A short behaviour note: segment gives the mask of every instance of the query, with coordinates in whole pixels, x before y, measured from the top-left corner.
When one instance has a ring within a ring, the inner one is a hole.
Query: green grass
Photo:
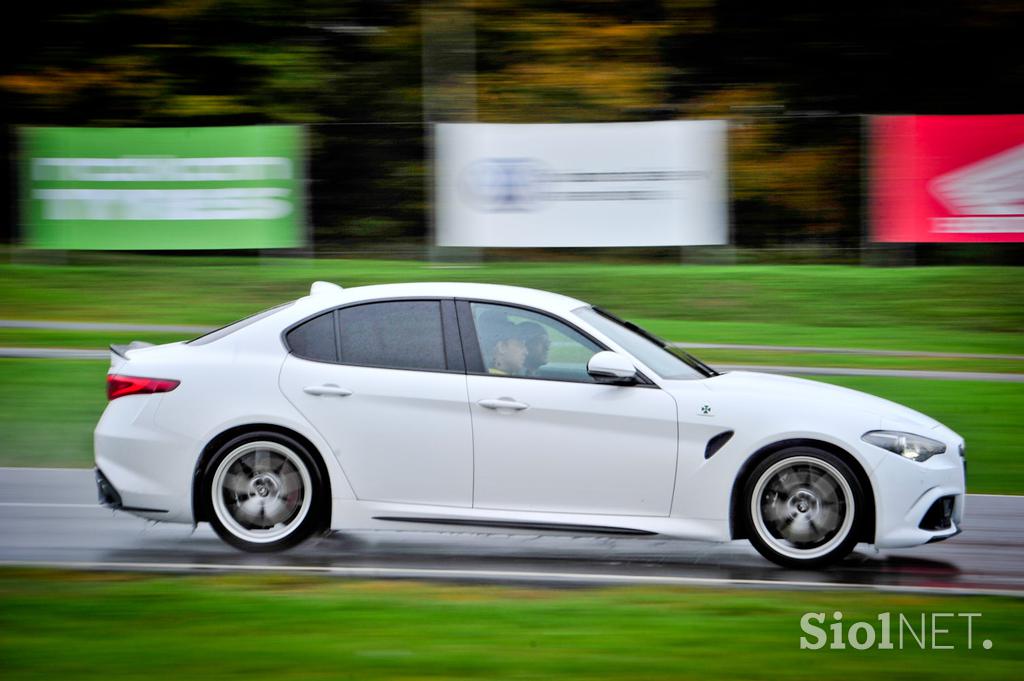
[[[877,678],[881,679],[1018,678],[1024,649],[1018,632],[1024,600],[988,597],[933,597],[832,592],[719,591],[672,588],[618,588],[565,590],[424,584],[409,582],[359,582],[283,576],[167,577],[6,569],[0,572],[0,653],[4,679],[281,679],[488,679],[740,679]],[[866,621],[878,628],[878,614],[889,613],[898,622],[900,613],[919,627],[921,614],[973,612],[972,648],[968,649],[965,618],[940,618],[939,644],[955,646],[952,650],[921,650],[906,633],[903,650],[800,650],[800,620],[805,612],[843,613],[843,623]],[[993,643],[988,651],[980,644],[985,638]]]
[[[112,344],[126,344],[134,340],[142,340],[157,344],[186,340],[196,337],[199,333],[135,332],[115,331],[90,331],[35,329],[0,329],[0,347],[51,348],[106,349]]]
[[[420,262],[369,260],[318,260],[121,256],[101,265],[0,265],[0,318],[137,323],[171,323],[217,326],[276,303],[305,294],[312,279],[325,279],[349,285],[422,280],[478,281],[522,285],[568,293],[634,318],[662,337],[677,341],[942,351],[1024,355],[1024,272],[1019,268],[979,267],[880,269],[839,266],[769,266],[623,265],[566,263],[492,263],[469,267],[447,268]],[[784,354],[729,350],[698,351],[710,362],[1024,373],[1022,361]],[[68,331],[0,328],[0,346],[97,348],[138,339],[161,344],[189,336],[181,333]]]
[[[827,377],[819,380],[874,394],[906,405],[941,421],[964,437],[967,445],[968,471],[967,491],[974,493],[1024,494],[1024,384],[864,377]]]
[[[1024,329],[1011,333],[976,331],[967,328],[949,329],[928,327],[927,320],[908,319],[904,324],[855,325],[842,326],[804,325],[779,321],[771,322],[678,320],[646,318],[633,320],[665,339],[680,341],[714,343],[750,344],[837,348],[852,348],[1013,355],[1024,355]],[[915,301],[907,299],[904,304],[910,306]],[[930,305],[941,305],[940,301],[932,301]],[[823,300],[822,306],[832,304],[827,300]],[[863,324],[868,324],[870,320],[859,320]]]
[[[3,434],[0,444],[0,466],[55,466],[86,467],[92,465],[92,431],[106,405],[105,378],[110,362],[70,360],[36,360],[0,359],[0,430]]]
[[[92,466],[92,431],[106,403],[104,379],[109,363],[100,361],[0,359],[0,431],[5,435],[0,442],[0,466]],[[889,378],[831,377],[823,380],[872,393],[907,405],[936,418],[963,435],[968,442],[970,465],[969,491],[977,493],[1005,493],[1024,494],[1024,459],[1021,455],[1024,438],[1024,384]]]
[[[109,264],[81,265],[0,264],[0,318],[219,325],[265,307],[306,294],[310,282],[321,278],[348,286],[405,281],[474,281],[520,285],[562,292],[605,307],[633,319],[650,320],[655,331],[674,340],[848,346],[1024,354],[1024,269],[1005,267],[952,267],[883,269],[843,266],[757,266],[633,265],[561,263],[490,263],[468,268],[444,268],[414,261],[155,257],[130,256]]]
[[[916,357],[871,356],[839,354],[713,349],[695,349],[690,352],[713,367],[719,364],[747,364],[781,366],[856,368],[974,372],[1024,373],[1024,361],[979,359]]]

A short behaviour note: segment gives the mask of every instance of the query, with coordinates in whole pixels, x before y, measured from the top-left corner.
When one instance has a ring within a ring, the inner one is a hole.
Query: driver
[[[486,332],[486,341],[482,344],[488,373],[495,375],[526,376],[526,363],[528,352],[526,341],[522,333],[514,323],[506,320],[499,322],[495,320],[485,326]]]
[[[523,321],[516,325],[516,329],[526,345],[527,353],[524,363],[525,375],[530,376],[536,376],[540,368],[546,364],[549,359],[550,339],[546,330],[541,324],[530,321]]]

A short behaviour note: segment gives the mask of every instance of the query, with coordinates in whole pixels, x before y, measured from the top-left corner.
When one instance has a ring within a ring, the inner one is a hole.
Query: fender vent
[[[718,451],[730,440],[734,433],[734,431],[728,430],[713,436],[708,442],[705,451],[705,459],[709,459]]]

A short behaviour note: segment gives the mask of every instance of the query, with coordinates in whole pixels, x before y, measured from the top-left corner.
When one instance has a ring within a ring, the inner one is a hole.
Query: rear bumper
[[[120,494],[114,486],[99,468],[95,468],[95,473],[98,498],[100,505],[116,510],[120,510],[141,515],[161,515],[169,513],[167,509],[149,508],[126,506],[123,502]]]
[[[191,488],[197,448],[196,442],[156,426],[153,417],[160,401],[160,394],[120,397],[108,405],[94,432],[94,450],[97,473],[97,488],[101,504],[153,520],[192,523]]]
[[[95,478],[97,489],[98,500],[101,505],[116,510],[120,510],[123,506],[121,496],[99,468],[95,468]]]

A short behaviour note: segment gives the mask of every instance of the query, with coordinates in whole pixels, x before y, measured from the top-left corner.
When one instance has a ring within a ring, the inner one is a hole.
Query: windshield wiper
[[[674,347],[667,341],[663,339],[634,323],[620,318],[604,309],[594,306],[593,310],[612,321],[617,323],[634,332],[657,345],[674,356],[681,360],[706,377],[712,377],[721,374],[686,351]]]
[[[707,377],[719,376],[721,374],[693,355],[681,349],[670,345],[667,345],[663,348],[672,353]]]

